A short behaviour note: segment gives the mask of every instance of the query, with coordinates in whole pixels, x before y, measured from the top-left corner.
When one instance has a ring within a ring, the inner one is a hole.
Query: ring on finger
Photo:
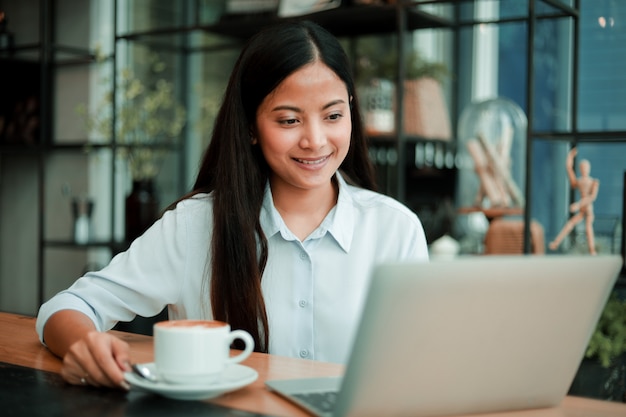
[[[87,379],[85,379],[89,376],[88,375],[84,375],[86,376],[80,378],[80,383],[83,385],[87,385]]]

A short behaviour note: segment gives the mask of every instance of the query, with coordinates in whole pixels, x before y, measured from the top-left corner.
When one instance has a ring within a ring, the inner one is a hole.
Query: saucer
[[[236,390],[245,386],[253,382],[258,378],[258,374],[254,369],[238,364],[230,364],[224,371],[219,381],[208,384],[174,384],[163,381],[157,381],[153,382],[145,379],[131,372],[125,372],[125,380],[134,388],[138,388],[142,390],[152,392],[169,398],[181,400],[202,400],[216,397],[228,392]],[[154,374],[157,374],[155,364],[153,363],[142,364]]]

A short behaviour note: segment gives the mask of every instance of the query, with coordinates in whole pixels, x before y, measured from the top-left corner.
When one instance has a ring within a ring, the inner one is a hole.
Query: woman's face
[[[330,180],[346,156],[349,148],[352,128],[350,110],[350,98],[345,84],[334,72],[321,62],[315,62],[301,68],[282,81],[261,103],[256,114],[256,135],[253,141],[259,145],[271,171],[270,179],[273,192],[285,189],[311,190],[331,185]]]

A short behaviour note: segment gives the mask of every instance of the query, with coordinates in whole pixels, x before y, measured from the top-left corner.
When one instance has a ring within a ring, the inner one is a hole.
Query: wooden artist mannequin
[[[599,186],[599,181],[590,176],[591,166],[588,160],[582,160],[579,164],[580,176],[577,178],[574,171],[574,158],[577,153],[576,148],[572,148],[568,154],[566,160],[566,167],[571,187],[577,189],[580,194],[580,200],[570,205],[570,212],[575,213],[566,223],[558,235],[549,245],[550,250],[556,250],[562,241],[573,228],[584,219],[585,221],[585,228],[589,251],[591,255],[596,255],[594,234],[593,227],[594,216],[593,209],[593,203],[597,197]]]

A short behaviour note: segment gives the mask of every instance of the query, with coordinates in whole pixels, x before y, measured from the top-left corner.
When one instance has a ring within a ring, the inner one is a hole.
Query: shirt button
[[[308,350],[304,349],[302,349],[299,354],[301,356],[299,357],[305,358],[309,356],[309,354]]]
[[[307,301],[305,300],[300,300],[299,302],[299,306],[303,308],[307,305]]]
[[[303,260],[304,260],[308,257],[307,256],[305,252],[301,252],[300,254],[300,258]]]

